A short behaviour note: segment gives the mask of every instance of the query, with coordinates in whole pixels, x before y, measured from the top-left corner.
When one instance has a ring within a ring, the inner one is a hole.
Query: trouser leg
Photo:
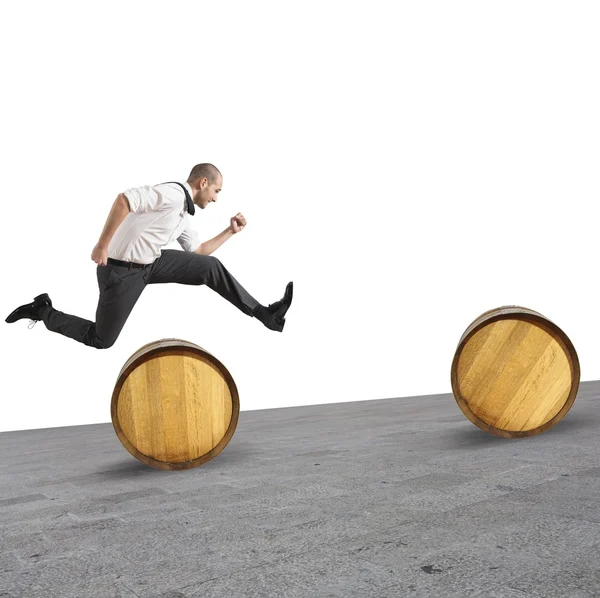
[[[99,298],[94,322],[50,308],[43,313],[43,320],[48,330],[56,332],[89,346],[100,349],[109,348],[114,344],[135,304],[145,287],[148,270],[134,269],[130,270],[117,266],[97,266],[97,273],[99,292]]]
[[[218,259],[212,256],[201,255],[195,253],[176,250],[163,250],[160,256],[152,266],[147,282],[151,284],[172,282],[191,285],[205,285],[212,289],[244,313],[251,316],[254,309],[261,304],[250,295],[228,271]]]

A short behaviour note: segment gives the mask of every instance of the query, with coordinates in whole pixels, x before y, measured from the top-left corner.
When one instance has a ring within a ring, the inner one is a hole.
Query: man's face
[[[203,179],[201,183],[201,187],[198,196],[198,201],[197,205],[203,210],[208,204],[217,200],[217,194],[221,191],[222,183],[222,178],[220,177],[214,183],[210,184],[207,179]]]

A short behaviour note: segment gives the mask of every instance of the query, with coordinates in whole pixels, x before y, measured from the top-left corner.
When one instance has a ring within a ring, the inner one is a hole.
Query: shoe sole
[[[286,285],[286,290],[284,294],[284,305],[279,309],[283,311],[276,311],[273,315],[283,318],[289,309],[291,305],[293,297],[293,282],[289,282],[287,286]],[[289,299],[287,298],[289,293]]]

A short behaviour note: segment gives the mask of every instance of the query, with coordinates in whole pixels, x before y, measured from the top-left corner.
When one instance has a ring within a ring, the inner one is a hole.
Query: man
[[[171,183],[133,188],[119,194],[112,207],[99,240],[90,257],[97,265],[99,297],[95,322],[55,310],[47,293],[37,296],[32,303],[18,307],[5,320],[10,324],[26,317],[34,322],[42,320],[48,329],[98,349],[109,348],[114,344],[135,304],[147,284],[172,282],[191,285],[207,285],[247,315],[255,317],[269,329],[282,332],[285,322],[285,315],[292,301],[293,283],[288,284],[283,298],[266,307],[257,302],[211,254],[229,238],[244,229],[247,220],[239,213],[230,219],[230,226],[211,240],[200,243],[195,230],[190,227],[189,217],[195,213],[194,205],[204,210],[208,204],[216,201],[222,186],[222,175],[214,165],[205,163],[194,166],[185,184]],[[176,239],[184,250],[162,250],[163,246]]]

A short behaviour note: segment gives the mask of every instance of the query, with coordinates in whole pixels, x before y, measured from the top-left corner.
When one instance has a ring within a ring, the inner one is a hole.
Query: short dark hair
[[[188,178],[187,182],[192,183],[198,180],[203,178],[207,178],[210,184],[215,183],[220,176],[222,178],[220,171],[213,165],[209,163],[201,163],[203,164],[198,164],[193,167]]]

